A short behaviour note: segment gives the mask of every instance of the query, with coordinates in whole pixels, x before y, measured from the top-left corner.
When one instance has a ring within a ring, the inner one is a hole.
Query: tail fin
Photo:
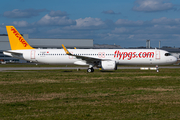
[[[8,35],[11,48],[11,50],[20,50],[31,49],[35,49],[31,47],[22,36],[16,29],[14,26],[6,26],[7,31]]]

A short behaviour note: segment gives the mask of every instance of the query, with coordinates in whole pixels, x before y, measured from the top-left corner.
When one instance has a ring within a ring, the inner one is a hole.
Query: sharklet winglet
[[[62,46],[66,54],[71,55],[71,54],[62,43]]]

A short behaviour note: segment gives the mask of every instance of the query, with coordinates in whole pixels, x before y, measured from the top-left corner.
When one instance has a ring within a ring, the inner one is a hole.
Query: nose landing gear
[[[159,69],[157,64],[156,67],[156,71],[159,72]]]

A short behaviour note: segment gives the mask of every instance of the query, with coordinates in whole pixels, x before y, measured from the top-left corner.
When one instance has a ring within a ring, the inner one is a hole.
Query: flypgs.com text
[[[132,52],[121,52],[117,50],[114,52],[114,58],[119,58],[120,61],[120,59],[125,60],[123,59],[127,58],[127,60],[131,60],[133,58],[154,58],[154,52],[138,52],[140,53]]]

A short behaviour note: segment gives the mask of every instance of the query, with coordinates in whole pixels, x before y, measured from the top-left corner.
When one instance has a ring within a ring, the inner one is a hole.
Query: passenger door
[[[158,50],[156,51],[155,52],[155,57],[158,61],[160,58],[160,51]]]
[[[36,51],[34,50],[32,50],[30,54],[31,58],[31,59],[35,59],[35,55]]]

